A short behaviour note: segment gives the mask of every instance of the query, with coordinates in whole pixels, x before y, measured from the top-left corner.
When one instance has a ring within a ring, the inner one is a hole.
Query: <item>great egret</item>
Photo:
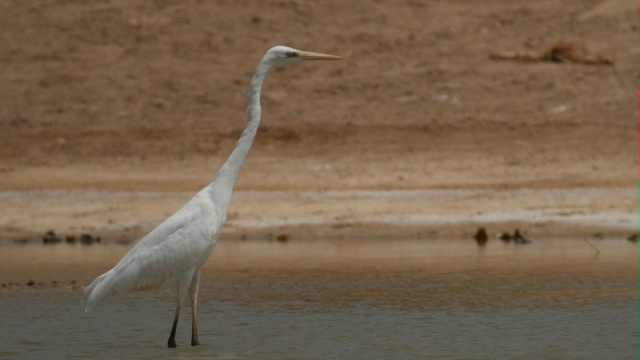
[[[307,60],[341,60],[338,56],[302,51],[282,46],[276,46],[267,51],[258,66],[249,87],[248,118],[246,126],[228,160],[223,164],[213,182],[199,192],[182,208],[137,242],[135,246],[118,262],[114,268],[97,278],[86,288],[84,298],[85,311],[89,311],[108,296],[153,287],[169,281],[175,281],[177,290],[175,314],[168,344],[169,349],[176,347],[175,336],[181,305],[188,291],[190,297],[192,310],[192,346],[198,345],[196,310],[201,267],[210,256],[219,237],[220,231],[225,221],[234,185],[257,132],[261,117],[260,93],[265,77],[270,69],[277,65],[301,62]]]

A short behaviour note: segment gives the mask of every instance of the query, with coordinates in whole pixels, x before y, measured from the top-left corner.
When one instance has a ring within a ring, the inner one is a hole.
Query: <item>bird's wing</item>
[[[168,280],[173,278],[207,259],[213,248],[222,224],[218,216],[203,216],[201,206],[190,206],[191,202],[165,221],[138,242],[121,260],[114,268],[97,278],[92,283],[85,291],[84,303],[87,311],[100,302],[107,296],[142,289],[159,285]]]

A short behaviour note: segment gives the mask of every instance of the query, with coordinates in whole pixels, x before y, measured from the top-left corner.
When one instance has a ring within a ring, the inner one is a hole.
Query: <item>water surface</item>
[[[599,253],[580,239],[539,240],[524,247],[493,241],[481,249],[473,241],[419,240],[367,240],[263,242],[228,241],[220,244],[210,262],[205,265],[199,300],[199,330],[202,347],[191,347],[189,310],[185,306],[177,334],[178,349],[165,349],[173,314],[173,293],[167,289],[116,296],[89,313],[84,313],[80,301],[83,291],[64,286],[73,280],[85,285],[116,262],[131,247],[119,245],[72,246],[63,244],[52,246],[5,244],[0,247],[1,283],[34,281],[34,286],[9,286],[0,290],[0,305],[3,329],[0,338],[0,357],[37,358],[213,358],[226,359],[257,358],[556,358],[629,359],[637,357],[637,253],[635,245],[621,240],[592,240]],[[50,286],[54,279],[61,285]]]

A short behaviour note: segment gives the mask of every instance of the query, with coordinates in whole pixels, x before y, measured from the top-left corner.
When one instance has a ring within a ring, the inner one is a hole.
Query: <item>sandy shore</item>
[[[626,237],[635,231],[637,224],[633,208],[619,206],[635,195],[635,189],[617,188],[582,188],[578,189],[456,189],[368,191],[350,190],[310,191],[237,191],[222,238],[241,238],[272,239],[283,234],[290,238],[349,238],[354,237],[381,238],[423,237],[427,238],[470,237],[478,227],[486,227],[493,238],[517,228],[533,236],[591,236]],[[60,235],[96,234],[108,240],[130,241],[147,232],[187,201],[193,194],[187,193],[61,190],[37,191],[16,191],[0,193],[0,199],[4,205],[0,210],[5,239],[41,236],[33,229],[53,229]]]
[[[317,3],[286,2],[272,9],[238,3],[179,3],[154,6],[125,1],[73,4],[24,0],[2,8],[0,46],[0,235],[2,239],[37,238],[50,229],[62,235],[86,232],[108,239],[131,241],[181,207],[192,194],[207,184],[227,157],[244,125],[247,84],[263,51],[278,43],[345,56],[345,61],[282,68],[271,73],[263,94],[263,123],[237,185],[223,238],[266,238],[286,235],[292,238],[355,237],[467,237],[482,225],[493,235],[518,228],[533,237],[599,235],[624,238],[637,230],[637,143],[636,114],[638,30],[633,3],[615,1],[563,3],[547,0],[524,4],[487,2],[480,5],[412,1],[400,5],[384,2],[362,9],[337,1]],[[525,62],[496,60],[489,56],[495,48],[541,53],[560,40],[613,61],[599,65],[558,60]]]

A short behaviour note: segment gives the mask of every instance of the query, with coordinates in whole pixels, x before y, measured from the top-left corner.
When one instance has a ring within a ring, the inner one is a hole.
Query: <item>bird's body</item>
[[[184,207],[163,222],[146,236],[139,240],[136,244],[120,261],[115,267],[95,280],[86,290],[85,299],[85,307],[88,312],[106,297],[112,295],[159,286],[170,280],[177,280],[189,274],[193,277],[195,271],[201,267],[210,255],[218,239],[218,235],[225,218],[224,210],[217,206],[204,189],[196,194]]]
[[[137,242],[135,246],[109,271],[95,279],[86,289],[84,298],[85,310],[89,311],[108,296],[158,286],[167,282],[174,283],[176,287],[176,310],[172,329],[168,343],[168,347],[175,347],[175,332],[181,304],[188,291],[192,307],[192,345],[198,345],[196,314],[197,295],[200,277],[200,269],[212,253],[225,220],[233,189],[243,163],[251,147],[259,126],[261,116],[260,95],[265,76],[274,65],[299,62],[306,60],[337,60],[341,57],[307,52],[281,46],[276,46],[268,51],[261,61],[251,82],[249,90],[248,121],[235,149],[219,171],[213,182],[199,192],[182,208]]]

